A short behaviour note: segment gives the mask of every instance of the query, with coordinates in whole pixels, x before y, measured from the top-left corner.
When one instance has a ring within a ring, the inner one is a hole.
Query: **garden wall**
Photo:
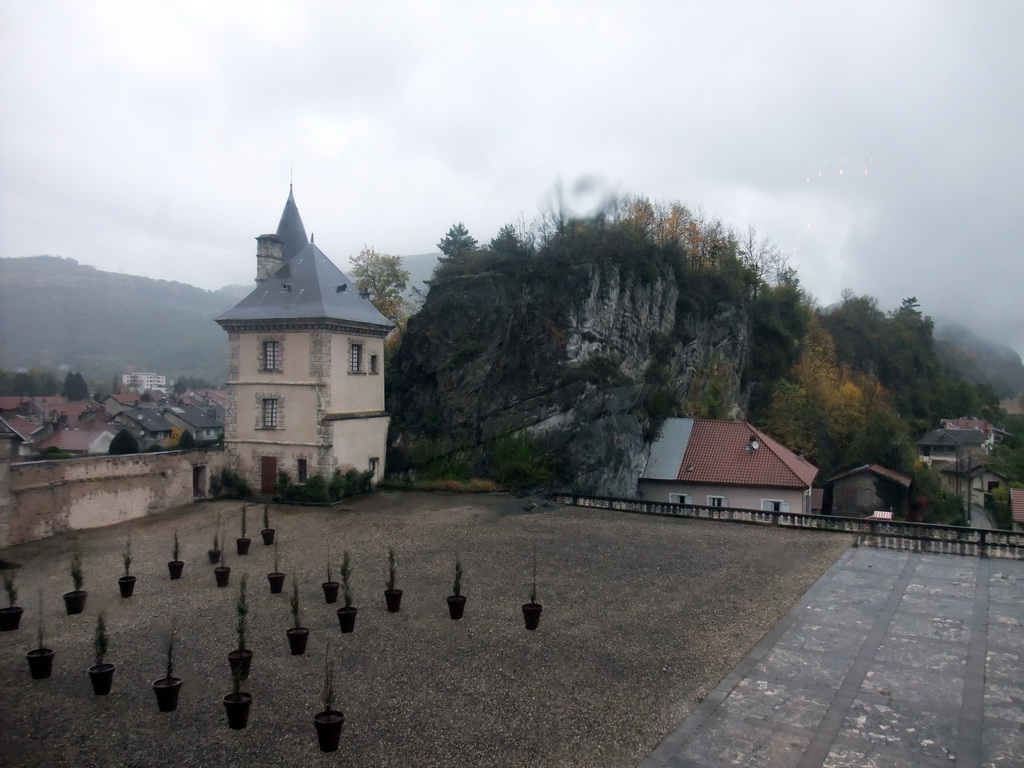
[[[7,478],[0,470],[0,486],[6,480],[8,488],[0,488],[0,547],[36,540],[65,531],[103,526],[156,513],[209,496],[209,478],[227,465],[227,455],[222,449],[181,452],[152,453],[11,464]]]

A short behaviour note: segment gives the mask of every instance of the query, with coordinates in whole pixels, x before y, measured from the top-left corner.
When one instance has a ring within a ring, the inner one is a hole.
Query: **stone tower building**
[[[228,401],[224,441],[237,471],[265,493],[273,493],[279,469],[288,472],[292,481],[301,482],[316,472],[329,479],[335,469],[374,470],[374,483],[382,477],[389,417],[384,408],[383,341],[393,326],[315,244],[309,241],[291,189],[276,233],[258,236],[256,289],[234,307],[215,319],[229,334]]]

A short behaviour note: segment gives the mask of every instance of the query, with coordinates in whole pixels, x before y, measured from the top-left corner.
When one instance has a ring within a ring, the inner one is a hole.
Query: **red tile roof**
[[[1010,499],[1012,518],[1014,522],[1024,524],[1024,489],[1018,488],[1011,488],[1010,491],[1011,496]]]
[[[20,409],[29,402],[29,398],[22,396],[0,396],[0,412],[7,411],[16,411]]]
[[[993,429],[993,425],[989,422],[985,420],[968,418],[960,418],[958,419],[941,419],[941,426],[946,428],[962,430],[970,430],[972,429],[980,431],[988,438],[992,433]]]
[[[36,417],[28,417],[17,414],[9,414],[4,417],[5,423],[26,441],[30,439],[33,434],[42,429],[43,425]]]
[[[817,468],[748,423],[700,419],[696,419],[676,479],[690,483],[700,483],[759,486],[785,488],[808,488],[818,472]],[[756,450],[748,448],[755,437],[759,444]]]
[[[114,433],[111,429],[104,427],[100,427],[93,429],[65,429],[59,430],[42,441],[37,446],[39,451],[52,447],[56,447],[60,450],[75,453],[82,453],[87,452],[91,444],[107,432],[112,438]]]
[[[833,482],[840,479],[867,471],[885,478],[897,483],[905,487],[909,487],[912,482],[912,478],[889,469],[877,464],[866,464],[859,467],[839,473],[831,478]]]

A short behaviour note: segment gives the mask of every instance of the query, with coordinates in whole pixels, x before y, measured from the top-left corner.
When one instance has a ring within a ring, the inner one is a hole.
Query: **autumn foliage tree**
[[[406,301],[403,292],[407,286],[410,272],[402,268],[402,257],[378,253],[373,247],[364,247],[359,255],[351,259],[353,267],[352,273],[359,291],[368,294],[371,301],[380,312],[398,326],[402,325],[407,315]]]

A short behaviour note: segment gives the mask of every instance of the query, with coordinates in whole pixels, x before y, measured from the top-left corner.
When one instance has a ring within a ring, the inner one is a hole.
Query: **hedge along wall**
[[[227,454],[221,450],[139,454],[11,464],[6,504],[0,507],[0,530],[0,547],[36,540],[65,531],[103,526],[164,511],[194,501],[193,483],[194,471],[198,467],[199,497],[209,497],[209,478],[227,465]]]

